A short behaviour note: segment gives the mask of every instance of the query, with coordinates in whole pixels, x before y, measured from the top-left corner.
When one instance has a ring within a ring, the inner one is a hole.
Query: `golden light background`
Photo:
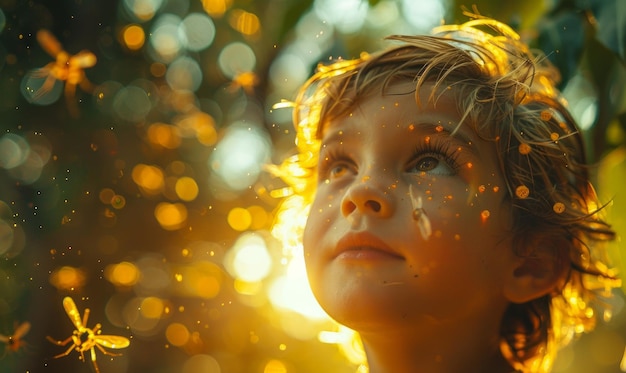
[[[71,296],[80,315],[90,309],[85,327],[96,331],[94,339],[116,336],[130,340],[129,347],[105,349],[121,356],[107,356],[94,346],[100,372],[253,373],[362,372],[359,347],[350,345],[350,332],[335,325],[316,304],[307,285],[303,260],[278,242],[270,233],[275,207],[289,191],[266,171],[266,164],[276,164],[295,150],[290,109],[275,109],[275,104],[294,98],[295,91],[309,76],[317,64],[381,48],[385,35],[422,33],[439,24],[463,21],[460,7],[476,5],[480,12],[511,24],[538,47],[552,48],[549,54],[564,71],[563,91],[589,140],[591,159],[598,162],[597,183],[617,231],[626,233],[624,120],[626,75],[623,61],[626,20],[604,29],[607,14],[626,9],[619,1],[570,2],[581,8],[568,13],[565,1],[536,0],[523,2],[430,0],[109,0],[0,0],[0,343],[0,372],[94,372],[89,349],[83,362],[76,351],[54,359],[67,349],[45,339],[65,340],[78,328],[62,299]],[[626,319],[623,295],[616,291],[609,320],[560,354],[554,373],[625,373]],[[594,26],[598,35],[613,32],[624,37],[612,45],[588,41]],[[624,244],[618,242],[613,249],[614,264],[626,273]]]

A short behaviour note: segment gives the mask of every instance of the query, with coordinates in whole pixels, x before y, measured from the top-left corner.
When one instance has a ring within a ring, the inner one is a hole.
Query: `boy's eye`
[[[329,169],[329,173],[328,174],[329,178],[337,178],[342,176],[347,173],[348,169],[348,167],[344,164],[338,164]]]
[[[418,161],[416,165],[416,170],[426,172],[426,171],[430,171],[434,169],[438,166],[439,162],[439,160],[434,157],[425,157]]]
[[[353,172],[354,172],[355,167],[353,162],[349,156],[332,149],[327,149],[328,153],[322,158],[318,166],[318,173],[320,180],[333,180],[341,178]]]
[[[449,162],[443,155],[423,155],[416,158],[414,162],[408,169],[409,172],[423,173],[427,173],[437,175],[441,175],[445,176],[454,175],[456,172],[454,167],[453,162]]]

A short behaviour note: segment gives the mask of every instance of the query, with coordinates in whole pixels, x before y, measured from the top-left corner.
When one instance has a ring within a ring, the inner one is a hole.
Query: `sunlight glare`
[[[294,257],[288,265],[286,273],[274,280],[269,289],[269,298],[273,305],[280,309],[291,310],[308,318],[314,320],[323,320],[328,319],[327,315],[319,305],[316,300],[310,288],[306,274],[303,257]]]

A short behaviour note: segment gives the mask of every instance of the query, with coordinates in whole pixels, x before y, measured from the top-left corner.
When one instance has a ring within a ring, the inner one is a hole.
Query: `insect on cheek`
[[[413,190],[413,185],[409,185],[409,193],[413,209],[412,212],[412,219],[415,221],[421,235],[424,240],[428,240],[432,233],[432,229],[430,221],[423,208],[423,204],[421,195],[416,195]]]

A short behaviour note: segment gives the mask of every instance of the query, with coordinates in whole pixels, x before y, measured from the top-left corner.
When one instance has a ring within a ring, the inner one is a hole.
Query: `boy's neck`
[[[380,331],[371,334],[361,333],[361,337],[367,354],[370,373],[395,373],[399,372],[416,373],[456,373],[460,372],[475,373],[510,373],[515,371],[501,354],[497,334],[497,328],[485,328],[485,324],[477,323],[473,325],[458,326],[447,328],[434,328],[430,331],[426,330],[405,329],[382,334]]]

